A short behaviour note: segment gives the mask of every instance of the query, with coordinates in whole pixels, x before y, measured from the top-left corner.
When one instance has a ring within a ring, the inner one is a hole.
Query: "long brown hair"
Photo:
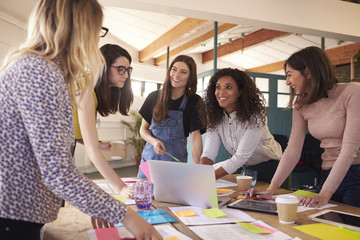
[[[194,60],[190,56],[182,55],[178,55],[172,62],[169,67],[167,71],[166,77],[160,95],[156,104],[153,111],[153,118],[155,123],[158,123],[162,121],[167,118],[167,113],[169,106],[169,101],[171,97],[172,87],[170,80],[170,72],[176,62],[184,62],[189,68],[190,73],[187,85],[186,86],[185,95],[189,97],[196,95],[197,85],[197,73],[196,64]]]
[[[339,80],[337,79],[335,71],[328,57],[325,52],[321,49],[315,46],[311,46],[303,49],[299,51],[292,54],[284,64],[284,69],[286,73],[286,66],[288,65],[292,68],[298,71],[306,78],[305,71],[307,68],[310,73],[312,79],[306,79],[304,83],[304,89],[308,90],[307,92],[297,96],[294,90],[290,87],[290,98],[288,106],[285,108],[290,108],[295,104],[297,108],[301,108],[303,105],[308,104],[315,102],[324,97],[328,97],[328,92]]]
[[[223,118],[224,114],[224,110],[219,104],[217,100],[215,95],[216,85],[218,81],[221,77],[228,76],[234,79],[238,88],[241,93],[237,100],[237,109],[236,118],[238,122],[244,124],[248,122],[250,126],[255,127],[257,126],[257,119],[261,118],[262,123],[265,124],[266,120],[266,116],[264,104],[264,99],[262,94],[255,84],[253,80],[244,72],[238,69],[225,68],[216,72],[211,78],[208,85],[204,99],[205,105],[205,110],[207,118],[207,128],[211,130],[215,129],[221,122]]]
[[[101,116],[107,116],[110,114],[114,114],[118,111],[123,115],[127,115],[134,98],[131,86],[130,74],[124,84],[123,88],[113,87],[109,87],[110,81],[110,69],[113,64],[117,58],[121,57],[125,57],[129,62],[131,64],[132,59],[128,51],[121,47],[117,45],[113,44],[107,44],[99,48],[105,60],[105,64],[103,73],[99,79],[94,89],[98,100],[97,110]]]

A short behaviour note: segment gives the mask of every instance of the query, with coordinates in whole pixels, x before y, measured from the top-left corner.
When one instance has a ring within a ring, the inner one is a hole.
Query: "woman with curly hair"
[[[216,169],[215,174],[217,179],[225,175],[234,173],[241,167],[258,171],[258,179],[269,183],[275,171],[282,154],[281,148],[269,131],[266,122],[266,117],[263,96],[251,78],[244,72],[237,69],[226,68],[218,71],[214,75],[210,80],[205,97],[205,108],[208,122],[205,146],[200,161],[201,164],[213,164],[217,156],[221,141],[232,157],[220,163],[220,167]]]

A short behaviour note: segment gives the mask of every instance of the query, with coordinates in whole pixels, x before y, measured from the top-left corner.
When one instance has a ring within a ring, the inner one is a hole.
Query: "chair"
[[[274,138],[281,146],[283,152],[284,152],[286,147],[287,147],[288,139],[289,138],[285,135],[279,134],[273,134]]]

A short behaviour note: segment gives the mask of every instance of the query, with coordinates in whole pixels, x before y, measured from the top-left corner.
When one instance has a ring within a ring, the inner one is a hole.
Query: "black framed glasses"
[[[109,30],[109,29],[105,27],[101,27],[101,30],[99,34],[100,37],[105,37],[107,34]]]
[[[127,70],[128,74],[129,75],[130,75],[133,69],[132,67],[125,68],[127,67],[123,66],[119,65],[121,66],[112,66],[110,67],[116,68],[118,72],[120,75],[124,75]]]

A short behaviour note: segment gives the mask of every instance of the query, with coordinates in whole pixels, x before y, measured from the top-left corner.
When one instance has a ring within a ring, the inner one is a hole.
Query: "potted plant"
[[[121,123],[124,124],[131,133],[131,137],[126,140],[126,143],[128,143],[134,146],[136,150],[136,154],[137,154],[135,157],[137,165],[139,166],[141,160],[141,156],[145,143],[144,139],[142,138],[140,134],[140,130],[142,119],[142,117],[138,112],[134,111],[130,111],[130,114],[131,118],[135,121],[130,122],[124,121],[126,120],[121,120]]]

